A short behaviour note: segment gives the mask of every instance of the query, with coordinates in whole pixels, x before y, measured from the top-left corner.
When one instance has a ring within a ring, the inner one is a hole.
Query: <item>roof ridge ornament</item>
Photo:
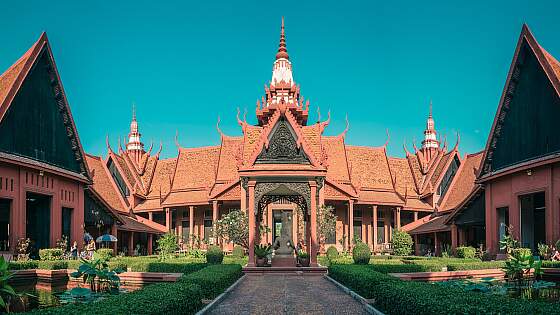
[[[285,35],[284,18],[282,15],[281,30],[280,39],[278,51],[276,55],[276,60],[281,59],[281,58],[289,60],[289,56],[287,51]]]

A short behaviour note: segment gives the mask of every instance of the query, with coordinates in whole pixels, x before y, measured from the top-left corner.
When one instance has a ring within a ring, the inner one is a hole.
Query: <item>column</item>
[[[373,249],[374,253],[377,245],[378,228],[377,223],[378,212],[377,209],[377,205],[374,205],[372,206],[373,210]]]
[[[171,222],[171,212],[169,208],[165,208],[166,222],[166,230],[169,231],[170,231],[172,225]]]
[[[240,183],[241,188],[240,199],[240,205],[241,211],[246,211],[247,209],[247,192],[245,188],[244,188],[242,183]]]
[[[417,221],[418,219],[418,212],[415,211],[413,212],[414,216],[414,221]]]
[[[115,221],[111,227],[111,235],[118,237],[117,227],[117,223]],[[116,257],[118,253],[117,252],[117,242],[112,242],[113,255]]]
[[[457,238],[458,235],[457,228],[456,224],[452,224],[451,227],[451,248],[453,253],[455,253],[457,246],[458,241]]]
[[[317,253],[319,249],[318,245],[317,224],[317,189],[316,182],[312,181],[314,182],[310,182],[311,200],[311,244],[310,249],[311,247],[310,254],[310,266],[317,266]]]
[[[218,219],[218,209],[219,211],[218,201],[214,199],[213,204],[212,220],[213,226],[213,236],[214,240],[213,242],[216,246],[218,243],[218,238],[216,233],[215,232],[215,226],[216,222]]]
[[[395,228],[398,230],[400,230],[401,224],[400,225],[401,219],[401,207],[396,207],[395,214]]]
[[[414,245],[415,255],[418,256],[420,255],[420,246],[418,242],[418,236],[416,233],[414,236]]]
[[[148,255],[152,255],[153,251],[153,235],[152,233],[148,233],[147,242],[147,253]]]
[[[349,244],[348,249],[350,251],[353,246],[353,241],[354,237],[353,232],[354,234],[353,221],[353,200],[350,199],[348,202],[348,227],[349,225],[348,238],[349,238],[348,243]]]
[[[134,248],[134,232],[131,231],[129,236],[128,247],[128,256],[133,256]]]
[[[324,195],[326,182],[323,179],[323,185],[319,190],[319,205],[317,206],[324,206],[325,204],[325,200]]]
[[[194,235],[194,206],[190,205],[192,206],[189,206],[189,241],[191,248],[193,245],[193,240],[192,236]]]
[[[466,244],[465,233],[465,229],[463,228],[459,228],[458,226],[458,246],[462,246]]]
[[[249,227],[249,257],[247,266],[251,267],[255,265],[255,259],[254,255],[255,241],[256,236],[255,234],[256,230],[255,205],[255,181],[249,183],[248,187],[249,193],[248,191],[249,201],[248,209]]]
[[[384,242],[386,243],[390,243],[390,237],[391,219],[391,214],[389,210],[390,209],[385,209],[384,212]]]
[[[153,221],[153,211],[149,211],[148,214],[148,219],[151,221]]]
[[[270,230],[271,231],[267,233],[267,241],[265,242],[272,244],[273,240],[273,234],[272,236],[273,230],[273,212],[271,204],[268,204],[266,209],[267,213],[266,219],[267,221],[267,226],[268,226]],[[293,221],[295,219],[293,215],[292,217]],[[292,231],[296,231],[295,229]],[[296,234],[298,233],[294,233],[292,234]],[[292,214],[295,214],[295,210],[294,213]]]

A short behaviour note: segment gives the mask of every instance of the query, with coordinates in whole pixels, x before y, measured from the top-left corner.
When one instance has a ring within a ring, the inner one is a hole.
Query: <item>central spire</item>
[[[285,59],[289,60],[289,56],[287,52],[285,36],[284,19],[284,17],[282,17],[280,39],[278,51],[276,55],[276,60],[281,59]]]
[[[138,123],[136,119],[136,110],[134,102],[132,108],[132,120],[130,126],[130,130],[128,142],[126,145],[126,149],[128,153],[132,154],[133,158],[135,162],[139,163],[141,157],[144,152],[144,146],[140,139],[141,135],[138,128]]]
[[[273,67],[272,84],[277,84],[282,82],[289,86],[294,85],[292,71],[292,67],[287,50],[285,36],[284,17],[282,17],[281,29],[280,40],[278,49]]]

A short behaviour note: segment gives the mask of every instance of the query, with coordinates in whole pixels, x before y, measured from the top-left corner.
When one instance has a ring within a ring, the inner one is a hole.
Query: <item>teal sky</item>
[[[560,56],[559,21],[560,2],[556,1],[399,1],[398,5],[376,1],[355,2],[337,1],[192,1],[5,1],[0,7],[0,72],[4,71],[36,41],[43,30],[47,32],[84,148],[90,154],[106,154],[105,135],[109,134],[114,149],[119,137],[127,136],[131,114],[131,104],[135,101],[140,129],[146,144],[163,142],[165,157],[176,155],[173,137],[178,129],[181,146],[188,147],[219,144],[219,137],[215,127],[217,116],[221,116],[221,128],[226,134],[239,135],[240,131],[235,119],[236,107],[247,108],[249,121],[255,123],[254,104],[264,93],[264,84],[269,82],[279,38],[281,16],[285,16],[288,51],[293,65],[295,81],[300,84],[303,96],[311,101],[310,122],[316,121],[319,106],[324,118],[329,108],[333,117],[326,134],[338,134],[345,129],[345,114],[349,116],[350,128],[346,140],[347,144],[381,146],[386,142],[386,127],[390,132],[389,154],[403,156],[403,142],[421,141],[430,99],[432,99],[437,131],[454,144],[456,130],[461,134],[460,152],[471,153],[484,148],[522,25],[527,22],[541,45],[556,57]]]

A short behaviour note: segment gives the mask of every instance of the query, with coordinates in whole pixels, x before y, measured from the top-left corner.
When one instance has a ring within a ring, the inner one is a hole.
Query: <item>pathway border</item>
[[[202,309],[195,314],[198,315],[202,315],[209,311],[213,308],[219,303],[236,287],[243,281],[245,280],[246,276],[247,275],[242,275],[238,280],[229,287],[221,294],[213,300]]]
[[[385,315],[384,313],[378,310],[370,304],[368,302],[365,298],[358,294],[329,276],[325,274],[325,278],[334,284],[340,289],[342,290],[349,295],[354,299],[359,302],[364,306],[366,310],[369,314],[380,315]]]

